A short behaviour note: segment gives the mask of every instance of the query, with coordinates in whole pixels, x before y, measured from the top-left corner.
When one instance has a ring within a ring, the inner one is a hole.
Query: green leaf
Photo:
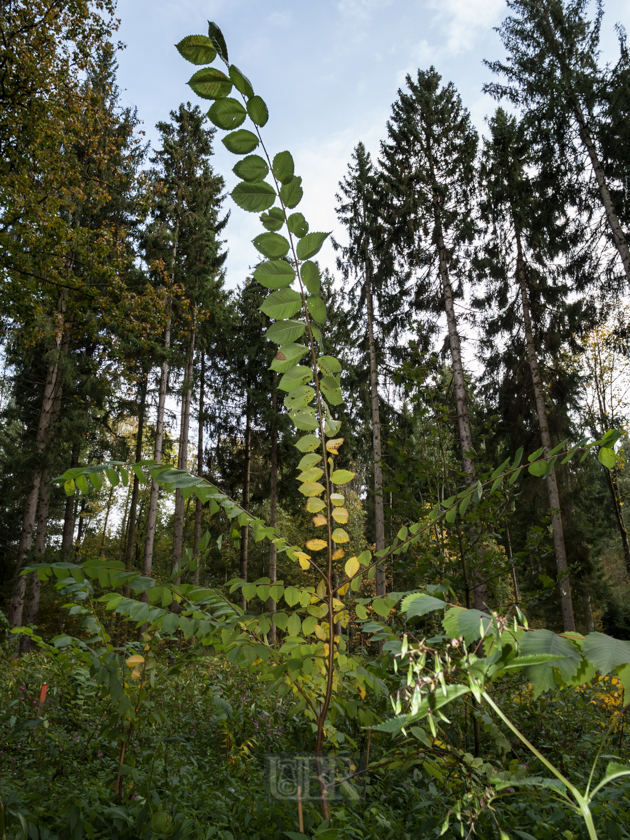
[[[314,319],[321,324],[325,323],[326,319],[326,308],[324,302],[318,296],[309,296],[307,300],[307,305],[309,312]]]
[[[246,211],[251,212],[259,212],[267,209],[273,205],[276,199],[276,193],[272,186],[265,182],[249,183],[244,182],[237,185],[231,193],[233,199],[237,205]]]
[[[235,154],[247,154],[253,151],[260,144],[257,136],[248,130],[244,129],[239,129],[223,137],[222,141],[227,150]]]
[[[263,99],[259,96],[255,95],[250,98],[247,103],[247,112],[254,123],[258,126],[262,127],[267,123],[269,116],[268,109]]]
[[[225,61],[226,65],[228,62],[228,53],[226,43],[222,32],[216,23],[208,21],[208,33],[211,40],[221,58]]]
[[[417,616],[423,616],[433,611],[444,608],[448,605],[442,600],[423,593],[415,593],[405,597],[401,604],[401,611],[407,613],[409,618]]]
[[[302,632],[304,636],[307,636],[313,634],[315,627],[317,623],[317,617],[308,615],[302,622]]]
[[[274,158],[272,166],[272,170],[275,177],[282,184],[290,182],[294,175],[294,162],[290,152],[284,151],[277,154]]]
[[[129,474],[127,470],[123,467],[122,466],[120,467],[121,479],[122,483],[124,487],[127,487],[129,483]]]
[[[241,160],[233,167],[233,171],[238,177],[244,181],[252,183],[263,181],[269,173],[269,169],[267,164],[263,158],[258,155],[249,155]],[[230,100],[219,100],[221,102]]]
[[[345,484],[351,481],[354,477],[355,473],[343,469],[333,471],[330,481],[335,484]]]
[[[282,185],[280,189],[280,197],[287,208],[294,208],[299,204],[303,196],[302,181],[301,176],[294,176],[289,182]]]
[[[313,414],[307,413],[304,411],[299,411],[296,413],[291,413],[290,416],[296,427],[297,428],[302,431],[314,431],[318,429],[319,425],[317,417]]]
[[[305,235],[300,241],[297,246],[297,257],[301,260],[307,260],[316,255],[320,250],[330,233],[314,232]]]
[[[310,386],[302,385],[290,392],[284,401],[285,406],[291,411],[295,411],[309,404],[315,396],[315,390]]]
[[[377,598],[372,601],[372,607],[376,613],[380,616],[384,618],[388,616],[391,611],[392,607],[386,600]]]
[[[228,96],[232,88],[232,83],[229,78],[221,71],[215,68],[207,67],[196,72],[187,83],[195,93],[202,98],[215,100]]]
[[[320,444],[320,439],[314,435],[310,434],[304,436],[299,439],[295,445],[298,450],[304,453],[311,452],[317,448]]]
[[[278,389],[289,392],[309,382],[312,378],[312,372],[310,368],[300,365],[293,367],[282,376],[278,385]]]
[[[312,467],[321,462],[323,455],[316,453],[305,454],[298,464],[297,470],[304,471]]]
[[[253,239],[253,243],[258,251],[268,258],[273,259],[284,257],[288,252],[290,246],[288,240],[283,236],[279,234],[271,232],[267,232],[259,235]]]
[[[89,487],[87,479],[85,475],[81,474],[75,479],[77,487],[83,494],[87,494],[89,491]]]
[[[318,366],[323,374],[331,376],[340,373],[342,369],[340,362],[336,358],[329,356],[322,356],[317,359]]]
[[[90,473],[89,478],[95,489],[99,492],[102,488],[102,480],[98,474],[99,473]]]
[[[288,227],[291,233],[300,238],[308,233],[309,225],[302,213],[297,212],[290,215],[287,221]]]
[[[299,359],[309,351],[307,346],[295,344],[291,344],[280,347],[269,368],[280,373],[285,373],[298,363]]]
[[[338,434],[342,424],[341,420],[334,420],[332,417],[328,416],[325,421],[325,434],[329,437],[333,437]]]
[[[519,655],[529,656],[537,654],[549,654],[564,658],[548,665],[537,665],[527,669],[526,674],[533,684],[535,689],[545,677],[544,670],[552,667],[557,669],[563,681],[568,683],[578,670],[581,662],[581,656],[579,650],[568,640],[546,629],[541,629],[525,633],[519,641]]]
[[[201,35],[191,35],[186,37],[177,44],[176,47],[180,54],[188,61],[193,64],[198,65],[210,64],[214,61],[217,52],[212,42],[208,37]]]
[[[112,487],[116,487],[120,483],[120,479],[118,474],[115,470],[111,468],[106,468],[106,474],[108,479]],[[73,493],[74,491],[74,484],[73,486]]]
[[[267,230],[275,232],[281,229],[284,224],[284,214],[282,208],[274,207],[267,213],[263,213],[260,217],[260,221]]]
[[[617,461],[617,457],[614,450],[610,448],[601,448],[598,453],[598,459],[601,464],[605,467],[612,470],[615,466]]]
[[[301,278],[310,294],[315,295],[319,294],[321,288],[321,284],[319,268],[315,263],[308,261],[301,266]]]
[[[601,633],[593,632],[586,636],[582,645],[582,655],[605,675],[617,667],[624,664],[630,664],[630,642],[618,640]]]
[[[278,320],[289,319],[302,308],[302,298],[299,292],[289,288],[285,288],[278,291],[272,292],[263,302],[259,309],[271,318]],[[264,236],[272,236],[276,234],[264,234]]]
[[[245,121],[247,114],[245,109],[242,104],[233,98],[226,97],[221,99],[216,100],[209,110],[207,115],[214,125],[222,129],[231,130],[239,127]]]
[[[75,482],[72,478],[64,482],[64,489],[67,496],[72,496],[75,491]]]
[[[306,497],[318,496],[323,492],[325,488],[318,482],[305,482],[299,487],[299,491]]]
[[[287,287],[292,283],[296,273],[292,266],[288,263],[284,261],[268,261],[258,265],[254,272],[254,277],[262,286],[272,289],[279,289]]]
[[[604,776],[598,784],[593,790],[590,797],[591,800],[599,790],[611,782],[624,776],[630,776],[630,766],[620,764],[616,762],[609,762],[606,769]]]
[[[542,477],[546,475],[548,470],[548,462],[544,461],[538,461],[531,463],[528,468],[528,472],[533,475],[538,477]]]
[[[229,76],[237,90],[248,99],[254,95],[253,88],[248,78],[234,65],[230,65],[229,70]]]
[[[286,613],[278,612],[273,614],[272,618],[275,625],[280,629],[285,631],[288,623],[288,617]]]
[[[470,610],[454,607],[447,611],[442,622],[445,630],[446,634],[452,638],[458,638],[462,635],[467,644],[471,644],[480,638],[480,628],[482,624],[485,632],[493,620],[490,616],[478,610]]]
[[[305,323],[292,320],[276,321],[267,331],[265,335],[267,338],[277,344],[282,345],[292,343],[302,336],[306,329]]]
[[[340,405],[343,401],[343,397],[339,383],[334,377],[326,376],[320,380],[320,385],[324,394],[325,398],[330,405]]]
[[[537,460],[543,453],[543,448],[541,447],[534,452],[528,456],[528,462],[532,462]]]

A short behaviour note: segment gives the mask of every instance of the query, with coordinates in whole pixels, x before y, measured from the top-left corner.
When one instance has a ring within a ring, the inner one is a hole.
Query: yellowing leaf
[[[326,525],[328,520],[325,516],[321,514],[317,514],[313,519],[313,523],[315,527],[318,527]]]
[[[345,484],[351,481],[354,477],[356,473],[346,470],[340,469],[333,472],[331,476],[331,481],[335,484]]]
[[[142,673],[140,669],[136,667],[132,672],[131,674],[131,678],[133,681],[137,680],[141,678]]]
[[[359,604],[355,606],[355,611],[358,618],[365,621],[368,617],[368,613],[366,607]]]
[[[345,497],[341,494],[336,493],[332,493],[330,497],[331,501],[333,505],[338,507],[343,505],[345,501]]]
[[[317,482],[309,481],[303,483],[299,490],[302,494],[308,497],[317,496],[324,492],[325,489],[324,486]]]
[[[340,587],[339,586],[338,592],[341,596],[345,596],[349,588],[349,583],[347,583]]]
[[[327,548],[327,542],[321,539],[312,539],[306,542],[306,546],[309,550],[314,551],[319,551]]]
[[[307,506],[307,510],[312,513],[316,513],[324,509],[326,506],[324,501],[314,497],[308,498]]]
[[[336,528],[332,534],[332,538],[335,543],[344,543],[349,542],[349,535],[345,530],[341,528]]]
[[[349,558],[345,565],[345,572],[348,577],[353,577],[357,572],[360,568],[359,562],[356,556]]]
[[[345,551],[341,548],[338,548],[333,554],[332,560],[338,560],[342,559],[345,555]]]
[[[133,655],[127,659],[125,663],[129,668],[133,668],[144,663],[145,661],[144,657],[140,655]]]
[[[299,564],[302,569],[306,571],[310,568],[310,563],[308,559],[306,559],[307,555],[302,555],[298,557]]]
[[[341,524],[346,524],[349,518],[349,514],[346,508],[338,508],[332,512],[332,516],[335,521]]]
[[[326,446],[327,451],[333,454],[337,456],[339,447],[344,443],[344,439],[335,439],[327,441]]]
[[[317,624],[314,628],[315,635],[321,642],[326,642],[328,638],[328,634],[321,625]]]
[[[323,474],[323,470],[318,467],[312,467],[298,475],[297,480],[301,482],[316,482],[321,478]]]

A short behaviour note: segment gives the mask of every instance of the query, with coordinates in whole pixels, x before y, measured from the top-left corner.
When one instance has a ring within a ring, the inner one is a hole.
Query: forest
[[[621,22],[615,61],[603,62],[600,40],[604,6],[584,0],[508,0],[498,35],[504,57],[487,56],[493,110],[480,133],[445,68],[422,67],[409,74],[395,97],[376,155],[358,138],[335,197],[336,229],[327,233],[299,210],[303,190],[299,156],[267,144],[266,122],[281,127],[291,109],[271,115],[243,54],[231,54],[230,32],[216,23],[165,46],[191,74],[178,106],[157,123],[159,143],[148,144],[137,109],[121,104],[116,0],[1,0],[0,16],[0,840],[254,840],[472,838],[491,840],[622,840],[630,837],[630,585],[630,54]],[[251,212],[260,220],[247,279],[229,276],[230,218]],[[213,157],[219,143],[233,155],[237,184],[230,193]],[[327,266],[319,252],[332,242],[334,258]]]

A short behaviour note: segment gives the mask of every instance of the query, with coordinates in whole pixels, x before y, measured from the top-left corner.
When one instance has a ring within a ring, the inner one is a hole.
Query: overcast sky
[[[224,32],[231,60],[248,76],[269,107],[270,119],[263,133],[271,154],[289,148],[296,162],[296,174],[303,175],[304,198],[299,208],[309,220],[311,230],[334,230],[337,224],[334,209],[338,181],[344,176],[353,149],[361,139],[376,157],[392,104],[407,74],[434,65],[446,81],[454,81],[480,132],[484,132],[484,119],[496,106],[480,89],[492,76],[481,60],[502,57],[502,47],[494,29],[507,14],[505,0],[267,0],[119,0],[120,36],[128,47],[120,56],[119,80],[124,104],[134,104],[152,145],[158,144],[155,124],[185,100],[207,107],[212,103],[197,98],[185,84],[196,68],[181,58],[173,45],[188,34],[207,34],[207,20],[214,20]],[[228,247],[227,282],[232,287],[243,280],[258,256],[250,240],[262,230],[256,216],[238,209],[228,197],[225,205],[233,211],[227,230]],[[613,60],[617,49],[614,23],[630,23],[630,0],[607,0],[602,43],[606,59]],[[217,142],[214,166],[225,178],[229,190],[237,181],[231,170],[238,159]],[[330,246],[319,257],[332,268],[334,260]]]

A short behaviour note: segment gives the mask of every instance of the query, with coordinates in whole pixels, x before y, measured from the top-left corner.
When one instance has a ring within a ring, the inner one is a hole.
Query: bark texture
[[[243,486],[242,503],[243,508],[247,511],[249,507],[250,481],[251,473],[251,422],[249,406],[249,400],[248,398],[246,409],[245,449],[244,458]],[[241,528],[240,555],[240,576],[244,581],[248,581],[248,545],[249,527],[246,525]],[[247,602],[243,594],[242,599],[242,608],[246,610]]]
[[[193,322],[189,343],[184,379],[182,386],[182,395],[179,446],[177,468],[181,470],[186,470],[188,465],[188,452],[189,432],[192,397],[193,371],[196,333],[196,323]],[[174,572],[181,567],[183,552],[183,542],[185,511],[184,498],[179,488],[176,492],[172,560],[172,571]],[[176,584],[181,581],[178,574],[175,579]]]
[[[200,354],[200,379],[198,413],[197,469],[197,475],[203,476],[204,431],[205,389],[205,352],[202,350]],[[200,499],[196,497],[195,510],[195,520],[194,533],[193,554],[197,561],[197,564],[193,574],[193,579],[195,584],[199,584],[200,572],[200,561],[198,549],[201,537],[202,517],[202,510],[203,506]]]

